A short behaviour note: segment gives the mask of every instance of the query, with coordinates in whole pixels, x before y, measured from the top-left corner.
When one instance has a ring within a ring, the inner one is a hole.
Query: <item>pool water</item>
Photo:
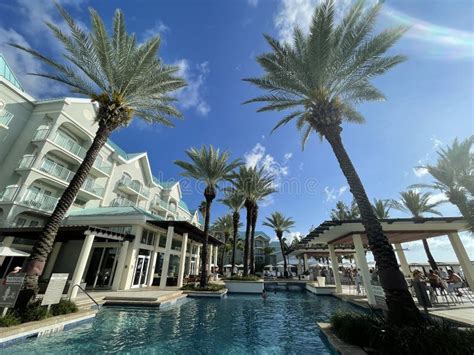
[[[104,307],[92,323],[67,331],[36,339],[32,339],[0,350],[3,353],[39,353],[43,354],[88,353],[116,353],[191,354],[304,354],[310,352],[314,354],[335,354],[320,334],[316,322],[327,322],[333,312],[339,309],[347,309],[351,306],[335,298],[327,296],[316,296],[307,292],[286,291],[268,294],[266,301],[258,295],[230,295],[223,299],[189,299],[168,308],[156,309],[146,308]]]

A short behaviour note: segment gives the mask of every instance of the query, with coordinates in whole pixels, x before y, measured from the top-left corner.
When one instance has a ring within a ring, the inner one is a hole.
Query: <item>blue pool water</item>
[[[113,307],[104,307],[92,323],[67,331],[36,339],[32,339],[0,350],[3,354],[21,353],[62,354],[75,353],[86,354],[116,352],[127,353],[184,354],[334,354],[320,334],[316,322],[327,322],[334,311],[341,308],[346,309],[351,306],[333,297],[316,296],[306,292],[287,292],[269,293],[269,297],[265,300],[255,295],[230,295],[223,299],[190,299],[171,307],[162,309]]]

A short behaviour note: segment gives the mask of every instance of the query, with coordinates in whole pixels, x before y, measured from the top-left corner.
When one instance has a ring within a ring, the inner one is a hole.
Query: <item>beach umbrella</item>
[[[1,246],[0,249],[0,256],[3,257],[28,257],[30,254],[26,252],[9,247],[5,246]]]

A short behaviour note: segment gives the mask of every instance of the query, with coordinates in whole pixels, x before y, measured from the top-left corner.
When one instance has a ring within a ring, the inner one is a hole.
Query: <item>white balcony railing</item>
[[[119,181],[118,184],[121,185],[125,186],[129,188],[135,192],[144,196],[147,197],[149,196],[149,189],[145,187],[137,180],[132,180],[129,178],[123,176]]]
[[[115,207],[132,207],[136,205],[136,203],[126,198],[121,197],[117,197],[111,201],[110,206]]]
[[[63,148],[72,154],[82,159],[84,159],[86,155],[87,151],[87,149],[76,142],[65,134],[60,131],[58,131],[55,136],[53,140],[56,144]]]
[[[48,212],[52,212],[54,209],[59,199],[55,197],[50,196],[32,189],[27,189],[27,190],[21,201],[23,204],[36,209]]]
[[[112,170],[112,164],[108,164],[104,162],[95,161],[93,165],[95,168],[109,175],[111,175],[110,174]]]
[[[13,201],[19,188],[18,186],[6,186],[2,192],[0,192],[0,202],[2,202]]]
[[[5,110],[3,110],[0,114],[0,125],[2,125],[8,127],[10,123],[14,116],[13,114]]]
[[[51,128],[43,126],[38,128],[33,138],[33,141],[37,141],[46,139],[49,133],[50,129]]]
[[[82,187],[82,189],[92,193],[98,196],[103,196],[105,191],[105,188],[95,183],[94,179],[87,177]]]
[[[27,169],[31,168],[36,158],[36,156],[34,155],[24,155],[20,160],[17,169]]]
[[[64,167],[49,159],[45,158],[46,159],[43,159],[39,168],[39,170],[40,170],[65,182],[69,183],[72,179],[75,174],[75,172],[68,169]]]

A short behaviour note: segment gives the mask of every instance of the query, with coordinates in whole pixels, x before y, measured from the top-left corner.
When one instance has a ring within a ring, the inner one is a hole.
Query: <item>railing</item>
[[[65,134],[60,131],[58,131],[55,136],[53,140],[56,144],[70,152],[72,154],[82,159],[84,159],[86,155],[87,151],[87,149],[83,147]]]
[[[124,177],[122,177],[119,181],[119,185],[127,186],[128,187],[139,194],[144,195],[142,196],[148,197],[149,195],[149,189],[145,187],[137,180],[132,180],[128,178]]]
[[[160,199],[154,199],[152,203],[152,205],[157,206],[159,206],[163,208],[164,209],[168,210],[169,208],[168,209],[168,204],[164,201]]]
[[[0,201],[13,201],[17,192],[19,189],[19,187],[17,186],[8,186],[10,187],[6,187],[0,194]]]
[[[53,211],[59,199],[45,194],[31,189],[27,189],[27,190],[21,201],[24,204],[31,207],[41,210],[50,212]]]
[[[72,179],[75,174],[75,172],[68,169],[47,158],[44,158],[41,163],[39,170],[40,170],[49,174],[61,180],[69,183]]]
[[[80,289],[83,293],[87,295],[89,299],[90,299],[95,303],[98,308],[100,308],[100,306],[92,296],[83,288],[78,284],[76,284],[72,286],[70,292],[69,291],[70,296],[69,297],[69,301],[71,301],[72,290],[76,287]]]
[[[19,162],[17,169],[27,169],[31,168],[36,158],[36,156],[34,155],[24,155]]]
[[[50,129],[49,127],[40,127],[36,132],[33,138],[33,141],[36,141],[46,139],[47,135],[48,136]]]
[[[109,175],[111,175],[110,174],[112,170],[112,164],[107,164],[103,162],[95,161],[93,165],[95,168]]]
[[[8,127],[10,123],[14,116],[13,114],[5,110],[1,113],[0,114],[0,125],[3,125]]]
[[[110,206],[115,207],[132,207],[136,206],[136,203],[128,199],[120,197],[117,197],[111,201]]]
[[[98,185],[95,182],[92,178],[88,177],[85,181],[82,187],[82,189],[90,192],[102,197],[104,195],[105,189],[105,188]]]

